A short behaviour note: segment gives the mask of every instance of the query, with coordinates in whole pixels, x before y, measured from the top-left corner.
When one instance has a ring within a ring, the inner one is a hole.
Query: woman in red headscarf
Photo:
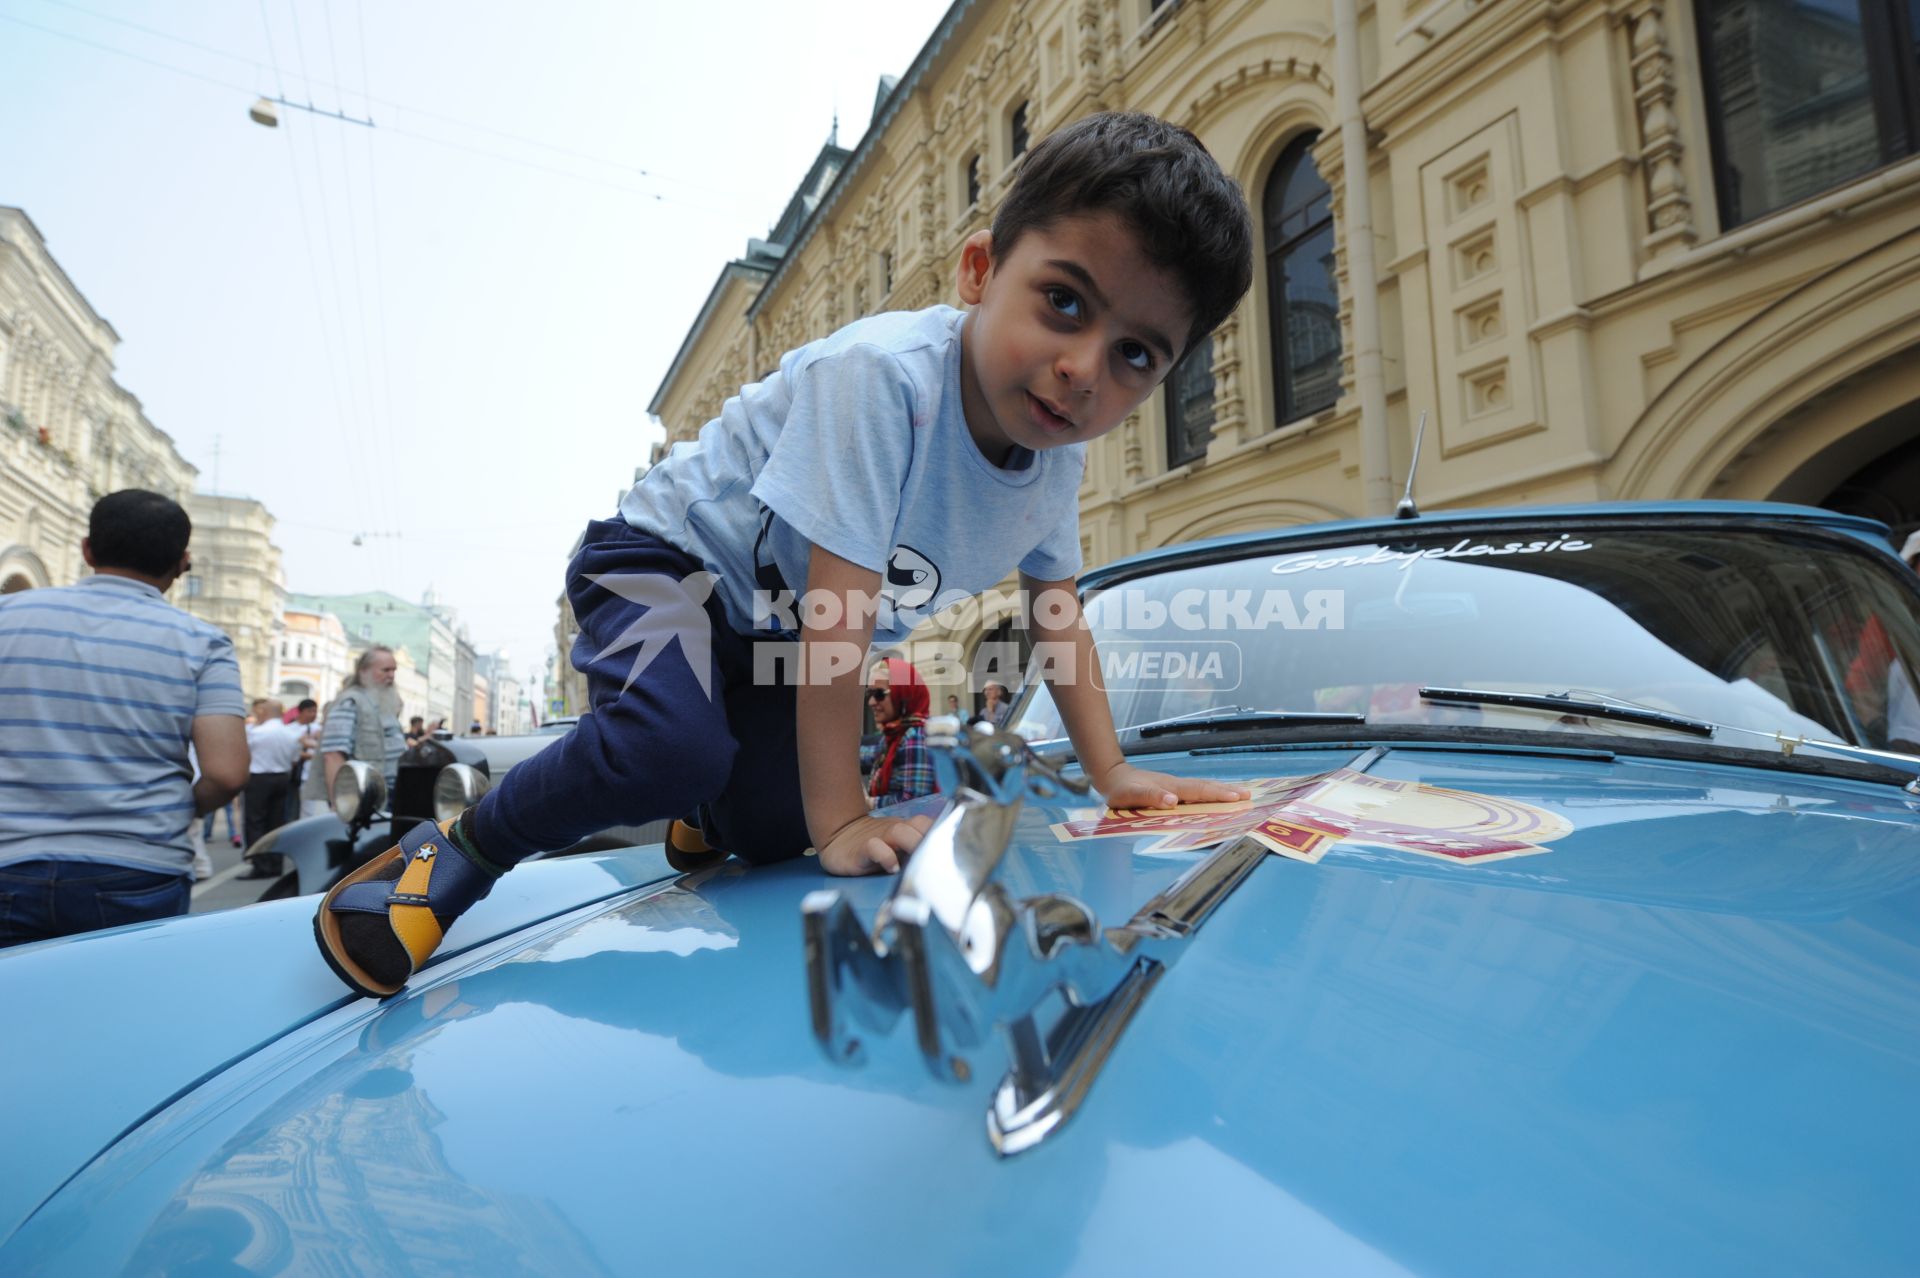
[[[871,806],[880,808],[936,792],[938,788],[926,742],[924,723],[930,709],[930,692],[916,668],[904,659],[890,658],[872,668],[866,694],[884,738],[877,750],[869,791]]]

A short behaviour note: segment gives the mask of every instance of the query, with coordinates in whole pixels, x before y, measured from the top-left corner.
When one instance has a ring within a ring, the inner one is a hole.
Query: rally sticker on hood
[[[1103,815],[1054,824],[1051,829],[1062,842],[1122,836],[1161,835],[1142,852],[1196,851],[1246,834],[1279,855],[1315,864],[1335,842],[1344,840],[1461,863],[1479,863],[1546,852],[1544,845],[1573,831],[1568,820],[1532,805],[1473,792],[1377,778],[1344,767],[1324,773],[1239,782],[1251,791],[1250,799],[1236,803],[1188,805],[1173,809],[1109,810]]]

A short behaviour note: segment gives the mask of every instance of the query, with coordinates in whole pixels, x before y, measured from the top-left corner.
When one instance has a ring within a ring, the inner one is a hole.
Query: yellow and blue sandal
[[[460,848],[450,832],[458,817],[437,824],[423,822],[407,833],[396,847],[390,848],[338,883],[324,896],[314,917],[315,938],[327,963],[346,984],[365,996],[384,998],[396,994],[435,951],[452,921],[489,892],[500,871],[477,863]]]
[[[711,866],[726,858],[728,853],[710,846],[700,827],[688,820],[676,819],[671,821],[664,844],[667,861],[672,868],[683,873],[691,873]]]

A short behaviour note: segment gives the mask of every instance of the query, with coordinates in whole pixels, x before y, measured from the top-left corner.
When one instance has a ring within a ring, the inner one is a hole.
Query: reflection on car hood
[[[1366,776],[1488,796],[1550,817],[1544,851],[1473,865],[1335,838],[1316,864],[1272,856],[1207,924],[1147,1000],[1078,1114],[1032,1153],[997,1161],[983,1134],[991,1070],[958,1087],[931,1080],[903,1031],[870,1045],[865,1069],[830,1066],[809,1037],[798,902],[822,882],[811,861],[693,878],[666,892],[630,893],[438,964],[398,1000],[347,1004],[212,1077],[104,1152],[0,1249],[0,1269],[141,1272],[194,1264],[271,1271],[702,1272],[837,1268],[888,1255],[911,1271],[1047,1273],[1221,1266],[1271,1256],[1302,1272],[1912,1271],[1920,1254],[1910,1222],[1920,1130],[1920,881],[1914,805],[1892,788],[1720,767],[1423,750],[1392,750]],[[1016,894],[1067,891],[1117,922],[1197,855],[1143,852],[1154,836],[1060,842],[1064,808],[1030,807],[1001,877]],[[1320,749],[1157,761],[1184,772],[1239,780],[1328,772],[1356,761],[1356,751]],[[891,885],[871,879],[845,885],[869,916]]]
[[[315,957],[311,922],[317,896],[102,931],[0,952],[0,1001],[23,1043],[34,1039],[25,1026],[45,1027],[48,1038],[28,1051],[0,1051],[0,1095],[10,1099],[0,1136],[0,1239],[102,1147],[206,1078],[355,999]],[[580,856],[529,868],[503,881],[449,930],[439,958],[446,959],[579,906],[673,878],[661,852],[633,852],[618,857]]]

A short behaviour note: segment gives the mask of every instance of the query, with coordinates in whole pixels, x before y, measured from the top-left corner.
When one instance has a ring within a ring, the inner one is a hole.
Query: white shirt
[[[251,755],[250,772],[254,774],[284,774],[290,772],[300,752],[301,736],[305,730],[298,725],[274,721],[266,724],[248,725],[246,732]]]

